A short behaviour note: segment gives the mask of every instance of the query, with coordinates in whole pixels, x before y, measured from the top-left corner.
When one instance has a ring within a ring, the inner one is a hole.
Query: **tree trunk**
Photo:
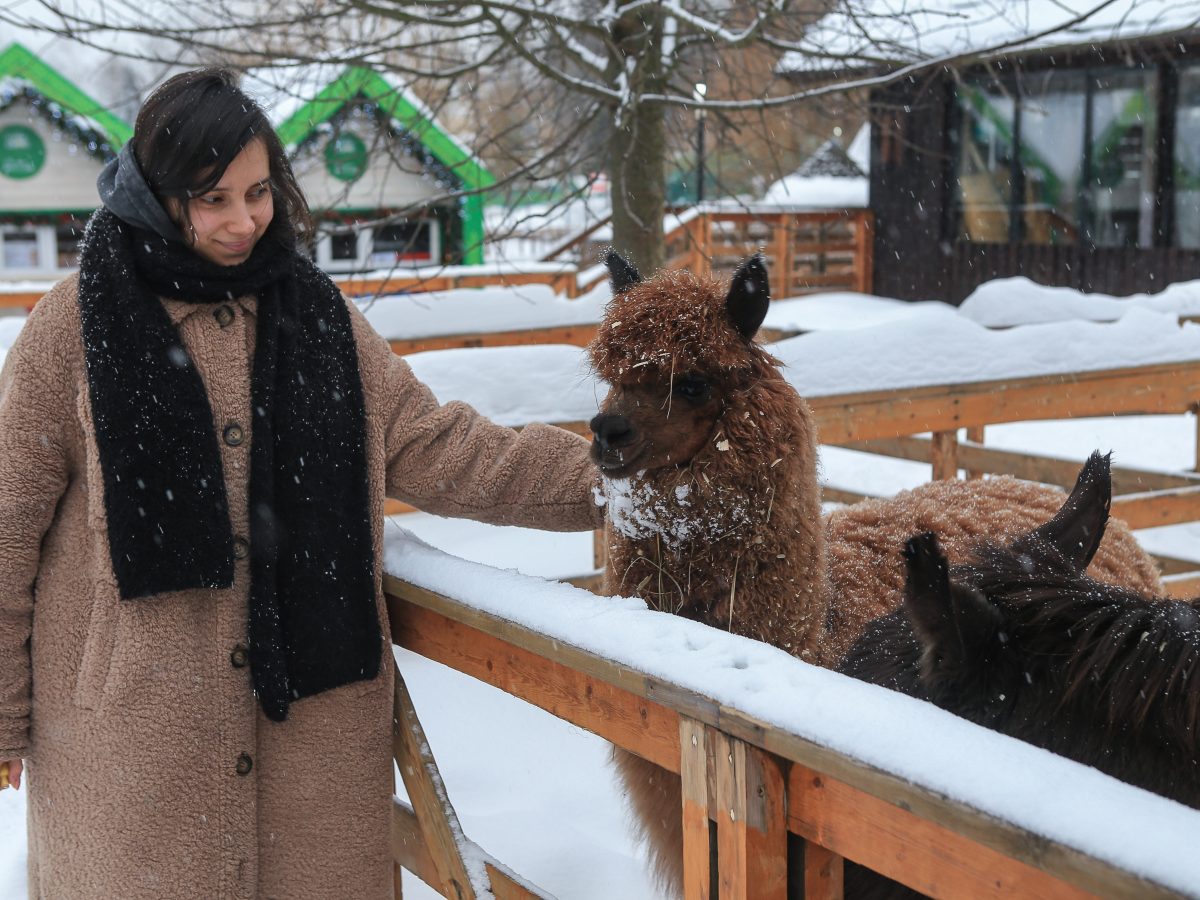
[[[662,222],[665,210],[665,108],[659,104],[642,102],[642,94],[661,92],[663,86],[663,34],[661,13],[650,5],[619,16],[612,27],[613,44],[618,51],[607,74],[610,85],[623,96],[613,112],[614,118],[608,144],[607,162],[612,210],[613,247],[633,263],[643,275],[649,276],[663,266],[665,254]],[[624,6],[632,0],[624,0],[619,5]]]
[[[665,254],[663,224],[665,209],[665,127],[663,106],[642,103],[627,112],[626,122],[614,128],[609,141],[608,158],[614,248],[632,262],[647,277],[663,266]]]

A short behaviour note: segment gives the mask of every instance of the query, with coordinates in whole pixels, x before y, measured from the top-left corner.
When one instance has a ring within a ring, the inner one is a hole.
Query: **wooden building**
[[[319,225],[315,254],[319,266],[332,273],[360,272],[409,266],[480,263],[483,259],[483,194],[495,180],[478,158],[439,125],[434,115],[414,94],[375,71],[357,67],[306,66],[295,69],[250,71],[243,85],[267,106]]]
[[[248,74],[244,86],[264,103],[292,159],[295,171],[320,224],[315,251],[318,264],[333,274],[419,266],[482,262],[483,191],[495,181],[479,160],[437,124],[435,117],[411,94],[368,69],[306,67],[298,79],[292,69],[288,80],[265,78],[262,70]],[[50,281],[67,275],[77,265],[77,245],[87,218],[100,203],[94,182],[102,168],[132,135],[132,127],[21,44],[13,44],[0,52],[0,281]]]
[[[18,42],[0,51],[0,281],[47,280],[64,276],[76,266],[78,244],[85,220],[100,203],[95,184],[98,172],[132,134],[128,125]]]
[[[1200,30],[1185,6],[1170,7],[1160,0],[1119,0],[1084,22],[1038,36],[1047,4],[1012,5],[1024,12],[1010,16],[999,6],[981,5],[966,11],[936,1],[906,22],[879,26],[897,31],[911,25],[912,34],[892,47],[912,45],[912,56],[897,63],[943,58],[974,61],[915,74],[871,92],[870,206],[876,217],[874,293],[897,298],[959,302],[983,281],[1021,274],[1041,283],[1115,295],[1158,291],[1171,282],[1200,278]],[[1018,49],[982,56],[976,48],[1011,37]],[[809,81],[818,74],[810,70],[795,76]],[[1069,19],[1069,10],[1055,8],[1054,14]]]

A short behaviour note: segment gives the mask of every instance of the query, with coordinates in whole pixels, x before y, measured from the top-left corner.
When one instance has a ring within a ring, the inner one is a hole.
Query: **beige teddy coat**
[[[388,651],[380,676],[295,702],[285,723],[266,720],[252,695],[245,655],[248,602],[248,559],[237,560],[234,586],[223,590],[192,590],[121,602],[108,551],[103,491],[83,359],[74,277],[56,286],[32,312],[0,375],[0,757],[28,759],[30,896],[50,900],[237,898],[382,900],[391,897],[390,830],[393,663]],[[536,425],[518,433],[489,423],[460,402],[441,405],[352,307],[364,393],[379,616],[385,640],[390,640],[380,584],[384,495],[404,500],[432,513],[557,530],[585,530],[596,526],[599,514],[589,500],[593,474],[583,439],[558,429]],[[195,305],[163,301],[206,385],[216,426],[250,423],[250,378],[255,327],[253,297],[222,304]],[[234,535],[248,534],[247,487],[250,442],[232,447],[220,445]]]

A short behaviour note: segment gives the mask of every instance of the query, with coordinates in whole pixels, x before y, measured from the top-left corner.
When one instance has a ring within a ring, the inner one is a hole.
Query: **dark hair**
[[[225,68],[209,67],[178,74],[157,87],[139,110],[134,129],[133,151],[146,182],[166,208],[168,199],[180,202],[184,225],[189,225],[188,200],[214,188],[233,159],[254,139],[263,139],[269,156],[270,183],[277,214],[285,215],[300,246],[305,246],[311,238],[312,222],[308,205],[298,185],[283,146],[261,107],[238,87],[236,74]]]

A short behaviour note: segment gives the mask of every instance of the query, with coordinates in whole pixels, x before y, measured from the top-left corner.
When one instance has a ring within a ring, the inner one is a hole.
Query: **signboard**
[[[333,137],[325,146],[324,154],[327,170],[334,178],[351,183],[361,177],[366,170],[368,154],[366,144],[354,133],[342,132]]]
[[[41,170],[45,162],[46,154],[45,146],[39,135],[32,129],[24,125],[11,125],[0,128],[0,175],[15,179],[26,179],[34,176]]]

